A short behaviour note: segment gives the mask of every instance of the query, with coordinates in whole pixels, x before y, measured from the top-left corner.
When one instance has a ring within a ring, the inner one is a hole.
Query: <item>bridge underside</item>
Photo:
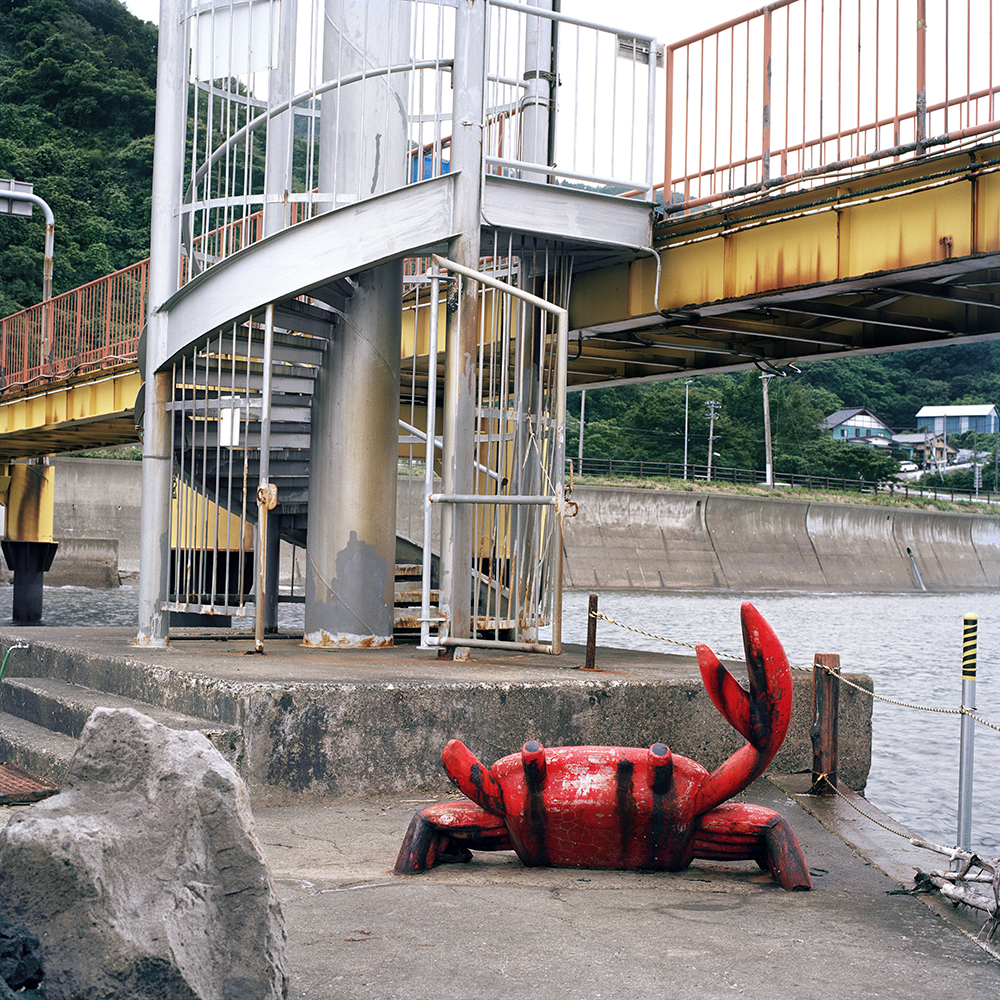
[[[135,401],[141,385],[140,376],[134,364],[111,371],[92,372],[70,383],[41,384],[4,399],[0,409],[0,464],[15,460],[136,443]]]
[[[777,193],[751,202],[668,219],[654,228],[661,276],[657,287],[657,261],[650,255],[576,279],[571,307],[570,385],[617,384],[757,367],[765,371],[810,361],[1000,337],[1000,146],[992,145],[882,170],[804,193]]]

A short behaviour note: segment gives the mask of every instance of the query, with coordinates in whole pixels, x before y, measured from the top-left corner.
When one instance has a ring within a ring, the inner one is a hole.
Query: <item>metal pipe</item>
[[[963,620],[962,697],[958,802],[957,847],[966,850],[971,850],[971,834],[974,760],[974,720],[967,713],[976,709],[976,670],[978,617],[974,614],[966,613]]]
[[[432,572],[432,504],[430,497],[433,489],[433,461],[435,437],[436,413],[440,279],[437,266],[433,265],[431,272],[428,359],[427,428],[425,452],[425,485],[423,507],[424,514],[423,533],[423,552],[421,572],[421,629],[420,648],[430,648],[430,595]],[[416,332],[416,318],[413,326]]]
[[[274,489],[269,482],[270,433],[273,354],[274,315],[274,303],[267,303],[265,314],[263,357],[263,377],[261,399],[261,418],[259,470],[257,494],[257,585],[254,606],[254,636],[255,652],[263,654],[263,638],[267,615],[267,577],[269,512],[274,508],[276,498]]]
[[[456,0],[453,84],[453,121],[451,172],[456,173],[455,236],[449,243],[449,255],[463,267],[462,271],[435,257],[435,262],[467,277],[479,263],[484,175],[485,75],[486,70],[487,4],[476,0]],[[478,334],[478,312],[473,295],[463,302],[463,282],[458,281],[450,288],[447,327],[442,465],[442,491],[450,493],[470,493],[473,484],[474,434],[476,425],[475,370]],[[440,606],[449,635],[468,638],[471,628],[473,524],[472,511],[448,505],[442,510],[441,541]]]
[[[158,367],[165,359],[168,344],[167,317],[158,311],[177,287],[180,270],[180,234],[176,206],[177,181],[183,174],[188,97],[186,71],[188,60],[186,0],[162,0],[158,48],[156,102],[157,136],[154,152],[146,353],[142,493],[140,535],[141,539],[137,645],[166,646],[170,616],[161,609],[167,597],[172,469],[170,449],[170,426],[166,406],[174,394],[171,371],[159,372]]]
[[[773,487],[772,445],[771,436],[771,426],[769,404],[769,381],[773,376],[769,374],[761,374],[760,378],[762,383],[765,442],[765,481],[764,486]]]

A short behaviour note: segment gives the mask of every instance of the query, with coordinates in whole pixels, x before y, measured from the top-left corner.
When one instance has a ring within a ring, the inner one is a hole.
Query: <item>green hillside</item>
[[[51,205],[55,218],[54,293],[59,293],[148,257],[156,65],[157,28],[132,16],[118,0],[1,0],[0,5],[0,176],[34,183],[34,192]],[[37,207],[30,219],[0,214],[0,315],[6,315],[40,300],[45,221]]]

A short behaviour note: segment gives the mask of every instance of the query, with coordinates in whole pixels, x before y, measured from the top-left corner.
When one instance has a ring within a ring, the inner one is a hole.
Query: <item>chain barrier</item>
[[[891,827],[870,815],[860,808],[838,788],[836,784],[830,781],[828,774],[819,774],[814,785],[823,780],[836,794],[840,798],[852,809],[868,821],[895,835],[900,837],[908,841],[912,839],[910,833],[904,833]]]
[[[837,677],[840,682],[865,694],[872,698],[899,707],[939,714],[965,715],[980,724],[1000,733],[1000,726],[985,720],[963,705],[958,708],[934,707],[901,701],[877,694],[872,690],[849,680],[841,673],[826,666],[821,666],[822,669]],[[592,615],[595,619],[609,623],[626,630],[660,641],[693,649],[695,645],[655,634],[622,623],[597,611]],[[742,658],[728,653],[717,653],[721,658],[738,660]],[[792,671],[812,673],[812,668],[792,666]]]

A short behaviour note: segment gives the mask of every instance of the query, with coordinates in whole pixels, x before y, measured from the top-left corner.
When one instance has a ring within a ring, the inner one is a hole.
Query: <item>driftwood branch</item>
[[[988,918],[980,933],[990,941],[1000,927],[1000,860],[983,858],[974,853],[931,843],[918,838],[912,838],[910,843],[946,857],[953,862],[961,862],[961,867],[956,871],[933,870],[925,873],[917,868],[915,878],[915,891],[937,891],[956,905],[963,904],[986,913]],[[971,887],[977,884],[985,884],[991,886],[993,899]]]

